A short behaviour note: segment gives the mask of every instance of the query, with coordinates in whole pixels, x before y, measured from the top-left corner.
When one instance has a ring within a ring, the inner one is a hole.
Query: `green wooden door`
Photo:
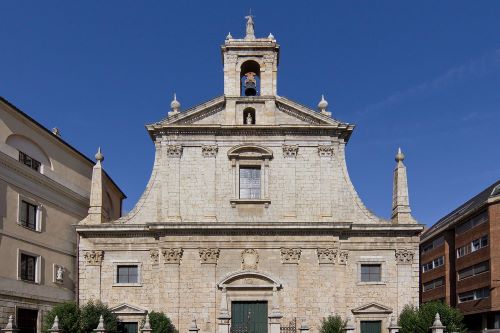
[[[361,333],[381,333],[381,321],[361,321],[360,325],[361,331]]]
[[[231,321],[231,329],[232,333],[267,333],[267,325],[268,314],[267,312],[268,306],[266,301],[254,301],[250,302],[231,302],[231,312],[232,316]]]

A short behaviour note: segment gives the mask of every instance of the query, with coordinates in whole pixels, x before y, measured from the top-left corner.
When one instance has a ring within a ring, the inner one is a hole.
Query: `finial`
[[[102,162],[104,159],[104,157],[102,153],[101,152],[101,147],[98,147],[98,150],[96,154],[95,153],[95,158],[98,162]]]
[[[227,36],[226,35],[226,40],[233,39],[233,38],[230,32],[229,32]]]
[[[57,314],[54,319],[53,325],[52,326],[50,330],[48,331],[53,332],[59,332],[60,328],[59,330],[59,320]]]
[[[318,102],[318,107],[320,110],[321,111],[326,111],[326,109],[328,106],[328,102],[324,99],[324,95],[322,93],[321,98],[321,99],[319,103]]]
[[[269,33],[268,38],[269,39],[270,39],[274,40],[275,38],[273,34],[271,33]]]
[[[10,315],[8,321],[7,325],[5,327],[2,331],[8,331],[15,330],[16,328],[14,324],[13,317],[13,315]]]
[[[443,326],[441,322],[439,313],[436,313],[435,318],[433,325],[434,326]]]
[[[180,103],[177,99],[176,97],[176,93],[174,93],[174,98],[172,102],[171,103],[171,108],[172,112],[176,113],[179,112],[181,104]]]
[[[254,21],[253,20],[254,16],[251,13],[251,8],[250,11],[249,15],[245,16],[245,19],[247,19],[246,28],[246,34],[245,39],[249,39],[251,40],[255,39],[254,25]]]
[[[100,332],[104,332],[105,330],[104,324],[104,320],[102,315],[100,315],[99,323],[96,329],[95,330],[95,331]]]
[[[398,151],[395,158],[395,161],[398,162],[398,163],[403,161],[405,157],[406,156],[402,153],[401,148],[398,148]]]
[[[55,126],[52,130],[52,133],[57,136],[60,137],[61,137],[61,135],[60,130],[56,127]]]
[[[149,315],[148,313],[146,316],[145,323],[142,329],[144,332],[144,330],[148,331],[151,330]]]

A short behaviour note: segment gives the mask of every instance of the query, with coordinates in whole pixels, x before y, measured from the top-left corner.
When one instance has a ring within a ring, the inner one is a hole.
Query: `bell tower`
[[[246,25],[246,36],[242,39],[234,39],[229,32],[224,44],[221,48],[224,68],[224,94],[229,97],[244,96],[273,96],[277,94],[277,69],[279,61],[279,46],[271,33],[267,38],[255,38],[253,15],[245,16],[247,20]]]

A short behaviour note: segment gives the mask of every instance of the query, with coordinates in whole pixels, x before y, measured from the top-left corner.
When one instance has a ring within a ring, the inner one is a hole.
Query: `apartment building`
[[[420,252],[420,261],[421,265],[420,274],[420,299],[422,303],[434,300],[441,300],[452,306],[456,307],[465,315],[465,322],[469,330],[475,331],[500,327],[500,180],[487,188],[441,219],[429,229],[425,231],[421,237]]]

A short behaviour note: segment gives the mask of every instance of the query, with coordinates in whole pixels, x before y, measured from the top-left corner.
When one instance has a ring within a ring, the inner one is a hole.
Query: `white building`
[[[164,311],[181,332],[186,332],[194,316],[201,332],[279,332],[279,326],[290,326],[297,318],[306,320],[313,332],[317,332],[321,319],[333,313],[340,314],[363,332],[387,331],[391,315],[397,316],[405,304],[418,305],[418,249],[421,226],[411,217],[403,155],[396,155],[392,220],[385,220],[372,214],[360,200],[349,178],[345,161],[345,147],[355,126],[336,120],[327,110],[328,103],[322,98],[316,111],[276,94],[280,49],[274,37],[255,38],[252,17],[247,17],[247,32],[242,40],[228,35],[222,47],[225,94],[184,111],[175,97],[167,117],[146,127],[157,150],[151,178],[141,198],[130,213],[116,221],[106,222],[101,219],[100,202],[96,201],[92,213],[77,226],[79,237],[80,280],[79,301],[99,299],[115,309],[121,319],[132,331],[147,311]],[[101,186],[96,181],[92,189],[98,199]]]

